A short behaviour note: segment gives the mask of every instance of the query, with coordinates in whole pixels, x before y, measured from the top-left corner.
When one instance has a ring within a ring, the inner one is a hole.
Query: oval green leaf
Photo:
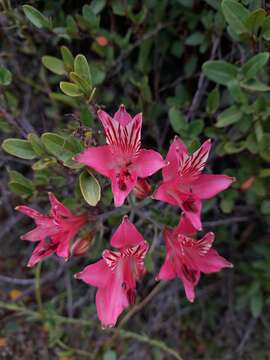
[[[42,64],[48,69],[52,72],[59,75],[63,75],[66,73],[64,63],[63,61],[55,57],[46,55],[42,57]]]
[[[85,171],[80,174],[79,181],[80,189],[83,196],[85,200],[88,204],[92,206],[96,206],[100,199],[101,195],[101,189],[99,183],[95,177],[90,173],[87,171]]]
[[[33,149],[30,143],[26,140],[11,138],[4,140],[2,144],[2,148],[8,153],[19,158],[30,160],[36,158],[36,154]]]

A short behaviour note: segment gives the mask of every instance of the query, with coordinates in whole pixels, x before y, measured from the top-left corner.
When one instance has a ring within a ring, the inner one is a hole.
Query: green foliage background
[[[123,333],[116,341],[111,341],[112,334],[100,332],[93,305],[94,291],[85,296],[85,287],[70,280],[72,273],[99,256],[120,218],[118,212],[101,224],[86,259],[76,260],[64,271],[68,280],[61,284],[48,285],[44,295],[48,321],[43,325],[44,339],[40,347],[49,347],[49,359],[58,358],[61,354],[75,359],[87,356],[76,352],[75,347],[90,352],[97,359],[170,359],[172,355],[161,346],[171,347],[185,359],[266,359],[269,349],[270,251],[269,245],[270,185],[270,89],[269,81],[270,7],[264,0],[152,0],[32,1],[26,2],[1,0],[0,29],[0,134],[3,151],[0,155],[2,197],[1,221],[3,221],[1,267],[0,273],[29,276],[29,271],[23,268],[30,251],[17,237],[28,224],[20,217],[15,217],[12,207],[25,201],[43,208],[47,202],[47,191],[53,191],[72,209],[83,208],[101,213],[113,209],[110,190],[105,180],[83,170],[71,159],[86,146],[100,143],[103,139],[95,113],[98,104],[112,114],[122,102],[130,113],[144,112],[143,144],[159,151],[165,156],[175,132],[185,141],[192,152],[204,139],[211,138],[214,144],[208,169],[216,173],[225,173],[236,178],[234,186],[214,199],[204,203],[205,229],[211,228],[216,234],[218,250],[236,265],[233,271],[207,277],[200,282],[196,305],[187,304],[182,289],[176,281],[167,285],[144,310],[130,320],[125,329],[134,331],[133,339]],[[140,297],[145,297],[154,284],[153,278],[164,256],[163,244],[154,223],[174,225],[179,215],[173,207],[165,206],[161,209],[153,202],[138,221],[146,239],[162,245],[150,254],[147,265],[150,274],[139,288]],[[82,298],[83,304],[74,309],[75,318],[91,319],[86,330],[78,326],[78,340],[72,337],[72,329],[56,320],[57,314],[69,312],[65,305],[70,299],[70,288],[75,304]],[[12,331],[8,321],[0,332],[3,337],[31,326],[17,321]],[[44,267],[44,273],[54,271],[58,265],[48,260]],[[27,359],[42,358],[38,347]],[[6,287],[1,296],[7,302],[8,295]],[[15,355],[17,350],[11,340],[10,346]],[[150,342],[152,337],[157,338],[158,346]],[[24,306],[28,300],[24,298],[19,306]],[[136,334],[147,339],[136,339]]]

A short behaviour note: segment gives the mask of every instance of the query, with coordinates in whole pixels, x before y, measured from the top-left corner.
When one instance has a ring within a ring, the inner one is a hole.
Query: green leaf
[[[220,207],[223,213],[227,214],[231,212],[233,210],[234,204],[234,200],[230,198],[223,198],[220,203]]]
[[[75,155],[82,151],[83,147],[80,141],[77,139],[73,137],[65,137],[55,133],[47,132],[48,133],[44,133],[41,137],[42,142],[46,148],[48,152],[64,162],[68,160]]]
[[[77,105],[76,99],[74,99],[68,96],[61,93],[57,93],[53,92],[49,94],[50,98],[54,100],[62,103],[72,107],[76,107]]]
[[[203,33],[199,32],[196,32],[187,37],[186,41],[185,39],[185,44],[191,46],[197,46],[201,44],[202,44],[205,39],[205,35]]]
[[[29,133],[27,136],[27,138],[32,147],[34,151],[38,156],[42,156],[46,154],[46,149],[45,149],[43,144],[41,140],[37,135],[33,133]]]
[[[264,23],[263,24],[261,33],[264,39],[268,41],[270,41],[270,16],[267,16],[265,19]]]
[[[63,75],[66,73],[64,63],[63,61],[55,57],[46,55],[42,57],[42,64],[48,69],[52,72],[59,75]]]
[[[238,68],[234,65],[229,63],[222,60],[217,60],[215,61],[208,61],[204,63],[202,69],[205,75],[211,80],[219,84],[226,85],[227,85],[229,81],[234,80],[237,76],[238,72]]]
[[[213,114],[218,110],[220,101],[220,96],[218,88],[217,87],[209,93],[207,100],[207,111],[209,114]]]
[[[103,70],[99,65],[95,63],[91,63],[91,71],[93,86],[99,85],[102,84],[106,76],[106,74]]]
[[[101,195],[101,189],[99,183],[95,177],[90,173],[87,171],[85,171],[80,174],[79,181],[80,189],[83,196],[85,200],[88,204],[92,206],[96,206],[100,199]]]
[[[248,82],[241,82],[240,85],[243,89],[254,92],[265,92],[270,91],[270,87],[266,85],[265,84],[258,81],[250,81]]]
[[[92,11],[95,15],[99,14],[104,8],[106,4],[106,0],[92,0],[90,6],[90,7]]]
[[[270,200],[263,200],[261,204],[261,213],[264,215],[270,215]]]
[[[74,70],[77,75],[83,79],[88,83],[91,88],[92,86],[92,82],[90,70],[87,60],[84,55],[80,54],[76,56],[74,64]]]
[[[66,29],[68,34],[72,35],[70,36],[74,36],[78,35],[79,31],[77,24],[73,17],[70,15],[69,14],[66,18],[67,29],[66,27]]]
[[[259,175],[259,177],[265,178],[266,177],[270,177],[270,168],[264,168],[266,169],[261,169]]]
[[[33,195],[33,191],[32,191],[27,187],[22,184],[12,181],[11,180],[8,184],[10,191],[11,191],[16,194],[23,197],[28,197],[32,195]]]
[[[65,68],[68,73],[74,70],[74,58],[70,50],[65,46],[61,46],[61,53],[64,65]]]
[[[26,140],[18,139],[14,138],[10,138],[5,140],[4,140],[2,144],[2,148],[8,153],[19,158],[30,160],[34,159],[36,156],[36,154],[33,149],[30,143]]]
[[[45,169],[52,165],[55,165],[57,163],[56,159],[52,158],[44,158],[39,160],[32,165],[32,169],[35,171],[40,171]]]
[[[270,55],[268,52],[263,52],[254,56],[245,63],[242,68],[244,76],[248,79],[250,79],[255,78],[257,74],[266,64],[269,59],[269,55]]]
[[[87,81],[79,76],[78,74],[74,72],[70,72],[69,76],[71,81],[72,80],[75,83],[84,94],[88,97],[90,96],[92,88],[91,87]]]
[[[221,6],[223,14],[225,18],[225,19],[233,31],[237,34],[247,33],[248,31],[247,26],[246,28],[245,22],[248,17],[250,13],[242,4],[235,0],[223,0]]]
[[[240,152],[244,150],[246,146],[246,142],[244,141],[242,141],[237,143],[235,142],[228,142],[224,145],[224,149],[225,153],[230,154],[235,154]]]
[[[12,75],[10,71],[4,67],[2,66],[0,66],[0,85],[6,86],[10,85],[10,84],[12,80]]]
[[[235,123],[241,119],[242,115],[241,110],[240,112],[236,106],[231,106],[233,107],[228,108],[219,115],[217,120],[216,127],[221,128],[231,125]]]
[[[262,313],[263,305],[263,296],[261,290],[258,290],[251,298],[250,304],[250,308],[252,315],[254,318],[258,318]]]
[[[169,110],[169,120],[172,127],[175,132],[179,134],[181,133],[181,131],[187,127],[187,123],[184,114],[177,109],[173,107]]]
[[[86,4],[86,5],[83,6],[82,11],[83,18],[88,26],[88,27],[93,28],[99,27],[100,17],[95,14],[91,8],[91,6]]]
[[[64,94],[68,95],[69,96],[74,97],[83,96],[83,92],[81,91],[77,85],[69,82],[60,82],[60,87]]]
[[[14,170],[10,170],[9,173],[10,181],[18,183],[22,185],[26,188],[28,188],[31,193],[33,193],[35,188],[32,181],[24,176],[20,173],[19,172]]]
[[[247,28],[251,33],[256,34],[258,30],[262,25],[264,22],[265,18],[267,14],[265,10],[261,8],[257,8],[259,9],[254,10],[246,19],[244,23]]]
[[[243,92],[242,92],[239,81],[236,79],[232,80],[227,83],[228,90],[229,90],[231,95],[235,101],[242,103],[247,103],[247,98]]]
[[[46,17],[43,14],[33,7],[29,5],[23,5],[23,10],[25,15],[32,24],[39,28],[46,28],[51,29],[52,27],[50,20]]]

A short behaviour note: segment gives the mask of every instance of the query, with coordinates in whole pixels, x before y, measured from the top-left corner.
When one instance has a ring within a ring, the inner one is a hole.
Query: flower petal
[[[192,192],[196,195],[201,199],[207,199],[211,198],[220,192],[225,190],[226,189],[231,185],[234,180],[234,178],[224,175],[201,174],[191,185],[192,188]]]
[[[169,181],[167,182],[162,182],[155,192],[154,191],[153,197],[154,199],[162,201],[168,203],[172,205],[178,206],[178,202],[175,198],[168,194],[173,191],[172,190],[174,187],[173,182]]]
[[[68,232],[63,233],[57,236],[58,237],[54,239],[58,244],[58,246],[56,252],[57,256],[62,257],[66,260],[68,260],[70,256],[70,252],[71,242],[77,232],[77,229],[73,229],[75,230],[71,230]]]
[[[108,287],[104,288],[99,288],[96,295],[96,304],[98,316],[101,322],[103,327],[113,327],[116,323],[119,316],[125,308],[129,306],[129,302],[125,291],[122,286],[121,282],[119,282],[114,276]]]
[[[172,262],[171,262],[169,254],[167,254],[164,262],[160,270],[158,276],[157,274],[156,280],[170,280],[175,278],[176,277],[176,273],[173,266]]]
[[[121,104],[118,110],[114,115],[113,119],[119,123],[123,126],[125,126],[129,124],[132,120],[132,118],[126,110],[124,105],[122,104]]]
[[[28,267],[32,267],[46,257],[47,257],[53,254],[55,250],[53,246],[52,247],[50,243],[46,243],[45,241],[41,241],[35,248],[29,260],[27,265]]]
[[[86,150],[75,157],[75,160],[88,166],[92,168],[98,172],[99,173],[109,178],[115,163],[112,154],[108,145],[103,145],[101,146],[95,147],[91,147],[87,149]]]
[[[81,280],[90,285],[100,288],[105,288],[110,281],[113,273],[112,272],[107,265],[103,259],[101,259],[95,263],[87,266],[80,272],[75,274],[74,277],[77,279]]]
[[[199,281],[200,277],[200,273],[201,272],[197,271],[190,270],[186,268],[185,269],[186,272],[180,271],[178,273],[179,278],[181,279],[184,286],[185,293],[187,298],[190,302],[194,302],[195,296],[195,287]]]
[[[165,166],[166,164],[162,157],[158,152],[151,150],[149,150],[141,149],[138,154],[135,158],[133,162],[133,166],[137,174],[139,174],[141,178],[144,178],[150,176]]]
[[[170,164],[165,167],[162,169],[163,178],[166,181],[173,179],[176,175],[177,176],[179,165],[179,156],[187,155],[188,153],[187,149],[185,145],[180,138],[176,137],[175,138],[170,146],[166,159],[169,163]]]
[[[121,176],[120,174],[120,177],[115,174],[111,177],[112,185],[112,190],[114,197],[114,201],[115,207],[117,207],[122,206],[126,198],[136,185],[137,177],[136,173],[133,173],[128,176]]]
[[[120,248],[131,247],[135,246],[144,241],[144,238],[136,228],[129,220],[127,216],[124,216],[122,222],[113,235],[110,242],[113,247]]]
[[[48,218],[47,216],[42,214],[36,210],[24,205],[20,205],[22,206],[17,206],[15,209],[20,212],[34,219],[35,220],[39,219],[38,220],[46,218]]]
[[[178,225],[176,226],[175,231],[176,233],[180,233],[186,235],[192,235],[196,234],[197,230],[191,223],[187,216],[183,213],[181,217]]]
[[[184,184],[189,184],[193,181],[197,179],[197,178],[203,170],[204,168],[212,145],[210,140],[207,140],[202,144],[200,148],[191,155],[190,156],[184,155],[186,156],[180,156],[179,159],[179,174],[181,177],[182,182],[186,183]]]
[[[71,211],[60,202],[52,192],[49,192],[48,194],[51,205],[51,213],[54,214],[62,216],[69,217],[73,215]]]
[[[54,224],[53,226],[52,220],[50,226],[46,227],[42,226],[38,226],[34,229],[28,232],[20,237],[22,240],[26,240],[36,242],[34,241],[39,241],[56,234],[60,231],[59,230]]]
[[[233,266],[234,265],[218,254],[218,252],[214,249],[210,249],[206,256],[204,257],[200,257],[197,261],[198,268],[203,272],[205,273],[209,273],[218,272],[222,270],[220,269],[227,268],[232,268]]]

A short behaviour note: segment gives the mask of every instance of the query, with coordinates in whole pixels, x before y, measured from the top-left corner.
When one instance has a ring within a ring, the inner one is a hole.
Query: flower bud
[[[249,189],[253,184],[256,178],[255,176],[252,176],[246,180],[241,184],[240,189],[243,191],[245,191]]]
[[[74,256],[82,256],[86,254],[91,244],[91,242],[93,238],[93,233],[89,232],[91,233],[88,233],[84,236],[83,237],[76,240],[72,246],[71,250],[71,254]]]
[[[150,183],[147,180],[142,178],[138,178],[137,183],[133,190],[134,195],[138,198],[141,199],[143,199],[147,197],[151,192],[151,187]]]
[[[102,36],[97,36],[99,37],[95,37],[97,38],[95,39],[98,45],[102,47],[104,47],[108,45],[108,41],[106,37]]]

